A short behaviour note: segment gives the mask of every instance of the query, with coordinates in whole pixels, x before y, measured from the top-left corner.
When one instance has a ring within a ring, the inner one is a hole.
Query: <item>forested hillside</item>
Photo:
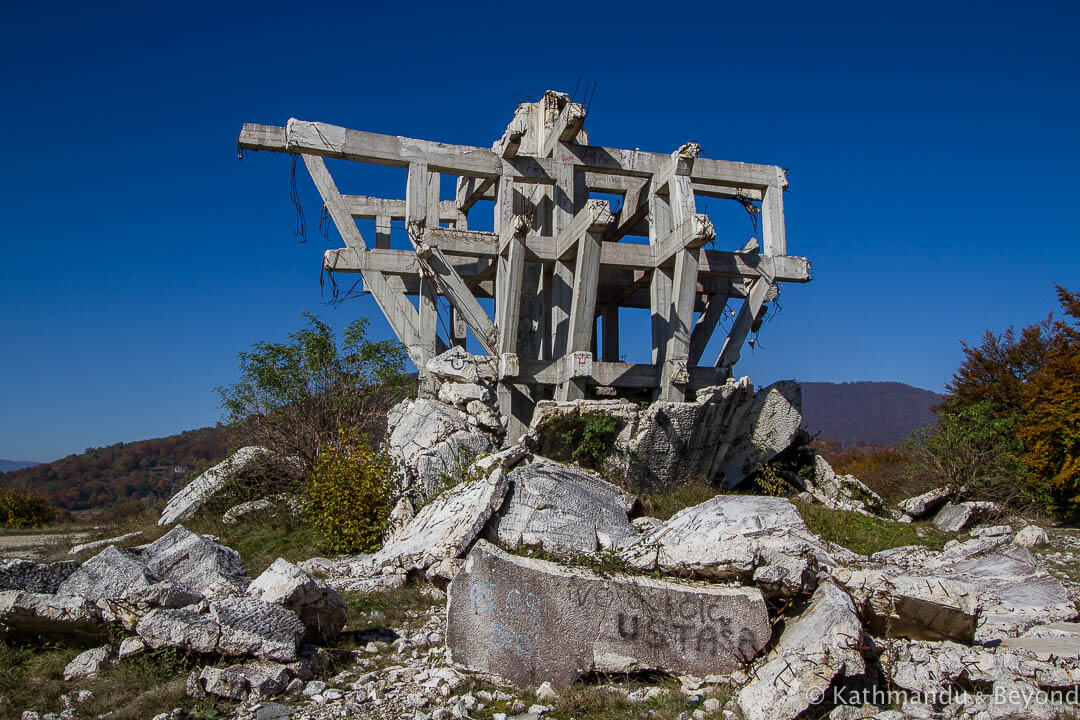
[[[230,430],[226,428],[202,428],[160,438],[117,444],[101,448],[91,448],[80,454],[72,455],[53,462],[0,474],[0,485],[25,487],[47,493],[58,506],[71,510],[107,507],[126,500],[147,498],[165,499],[195,473],[223,459],[230,448]]]
[[[889,446],[902,442],[916,428],[937,423],[931,409],[944,399],[942,395],[898,382],[851,382],[847,383],[803,382],[803,426],[811,433],[830,443],[843,447],[868,445]]]

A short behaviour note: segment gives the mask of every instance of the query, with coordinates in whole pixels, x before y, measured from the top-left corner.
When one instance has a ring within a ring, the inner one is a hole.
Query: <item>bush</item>
[[[7,527],[22,528],[38,528],[57,519],[57,511],[47,496],[41,493],[26,489],[9,489],[0,489],[0,523]]]
[[[305,512],[320,534],[323,546],[332,552],[371,552],[377,549],[387,528],[389,515],[393,505],[394,463],[388,455],[372,448],[358,430],[340,429],[336,442],[324,447],[307,477],[305,485]]]
[[[598,413],[551,415],[539,425],[541,451],[543,455],[559,461],[573,461],[586,468],[598,469],[603,461],[612,450],[616,439],[623,426],[623,421]]]
[[[1016,433],[1016,418],[995,415],[991,403],[985,400],[958,409],[938,408],[938,425],[934,428],[921,428],[913,433],[907,444],[913,462],[908,472],[913,476],[925,475],[944,485],[957,490],[966,486],[968,495],[1005,503],[1016,509],[1029,505],[1032,499],[1023,480],[1026,470],[1019,458],[1024,448]]]
[[[256,343],[250,352],[240,352],[240,381],[217,389],[228,421],[237,425],[241,444],[266,446],[279,460],[270,475],[281,478],[306,476],[314,467],[323,448],[336,442],[338,427],[355,428],[377,443],[384,433],[386,410],[415,389],[405,369],[406,350],[398,341],[372,341],[367,338],[368,320],[361,319],[349,324],[339,342],[331,328],[314,315],[304,313],[308,326],[290,335],[287,343]]]

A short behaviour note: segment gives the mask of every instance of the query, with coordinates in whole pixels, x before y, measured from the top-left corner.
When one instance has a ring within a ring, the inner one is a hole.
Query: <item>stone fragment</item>
[[[1035,525],[1028,525],[1019,530],[1013,540],[1015,544],[1028,548],[1036,547],[1046,545],[1049,541],[1046,531],[1040,527]]]
[[[850,677],[862,675],[866,668],[860,650],[863,630],[851,599],[844,591],[831,582],[823,582],[814,593],[809,606],[801,615],[788,621],[777,643],[753,674],[753,679],[738,692],[737,699],[746,720],[790,720],[800,715],[815,697],[822,698],[837,676]]]
[[[953,494],[950,488],[940,487],[914,497],[908,498],[898,503],[898,508],[912,519],[917,520],[926,517],[946,502]]]
[[[110,546],[98,554],[86,561],[59,586],[56,594],[79,596],[92,600],[121,597],[128,589],[150,587],[157,580],[148,570],[143,560],[133,553],[122,551],[114,546]]]
[[[588,553],[603,549],[608,550],[637,535],[627,516],[637,499],[624,491],[584,471],[537,457],[534,462],[517,466],[509,473],[507,494],[502,506],[492,517],[487,526],[486,538],[512,552],[527,547],[562,555]]]
[[[239,448],[231,457],[205,471],[172,497],[166,505],[158,522],[159,525],[168,525],[188,519],[225,484],[231,474],[241,471],[256,460],[269,453],[265,448],[254,446]]]
[[[124,534],[116,537],[75,545],[69,550],[69,554],[76,555],[86,551],[106,547],[110,545],[118,545],[118,544],[142,535],[142,531],[136,531]]]
[[[47,564],[42,564],[22,559],[0,559],[0,590],[19,590],[27,592],[51,594],[56,592],[61,583],[80,567],[76,561],[64,561]]]
[[[283,704],[272,702],[261,703],[255,711],[255,720],[284,720],[290,717],[294,714],[294,710],[290,707]]]
[[[181,526],[176,526],[158,540],[135,549],[145,559],[148,570],[159,579],[175,581],[190,590],[207,596],[225,591],[240,593],[245,591],[250,581],[240,556],[236,551],[204,536],[192,532]]]
[[[79,679],[93,678],[112,663],[114,650],[112,646],[107,645],[82,652],[69,662],[64,670],[64,681]]]
[[[1000,513],[997,503],[988,502],[970,501],[957,503],[949,502],[938,511],[934,517],[933,524],[940,532],[959,532],[978,521]]]
[[[979,612],[979,606],[975,595],[956,581],[892,573],[880,570],[855,570],[847,568],[838,568],[832,571],[832,577],[847,589],[869,630],[879,636],[928,640],[948,639],[966,643],[973,643]]]
[[[347,619],[345,601],[339,593],[303,570],[282,558],[278,558],[268,569],[252,582],[248,589],[248,594],[258,599],[285,607],[295,612],[306,628],[305,641],[331,643],[344,627]]]
[[[496,446],[491,435],[476,429],[469,421],[468,414],[453,407],[428,398],[402,401],[388,412],[388,451],[402,470],[401,491],[408,493],[417,504],[422,504],[441,491],[447,483],[463,476],[466,469],[477,455],[491,450]]]
[[[231,668],[218,668],[209,666],[204,668],[200,674],[199,679],[204,691],[208,694],[240,702],[246,698],[249,688],[248,678],[242,673]]]
[[[1070,715],[1073,708],[1050,699],[1035,683],[1009,679],[994,682],[990,694],[991,702],[986,713],[991,720],[1056,720]]]
[[[387,528],[384,536],[383,543],[385,545],[393,543],[395,537],[415,516],[415,511],[414,506],[408,495],[403,495],[396,502],[389,515]]]
[[[394,568],[404,572],[415,570],[421,572],[445,559],[459,557],[482,530],[490,517],[502,504],[507,488],[507,473],[498,467],[489,475],[477,475],[446,491],[426,504],[420,511],[396,537],[393,543],[380,549],[366,564],[372,570]]]
[[[118,652],[118,659],[123,659],[140,654],[146,650],[146,645],[144,641],[137,637],[127,637],[120,644]]]
[[[478,401],[483,404],[490,405],[494,400],[494,395],[490,389],[476,383],[463,383],[448,381],[441,383],[438,392],[438,398],[441,402],[463,408],[473,401]]]
[[[771,631],[763,598],[757,589],[681,583],[642,577],[602,577],[585,570],[573,570],[554,563],[511,555],[480,539],[467,557],[465,567],[449,585],[447,644],[453,660],[473,670],[497,674],[524,686],[550,681],[553,687],[565,687],[587,672],[623,673],[653,670],[700,675],[730,672],[754,657],[767,643]]]
[[[1011,535],[1013,531],[1011,525],[994,525],[992,526],[983,526],[973,529],[970,534],[972,538],[993,537],[997,537],[1007,535]]]
[[[101,611],[91,602],[81,597],[25,592],[10,590],[0,592],[0,626],[9,634],[50,637],[86,644],[103,639],[108,636],[108,628],[102,621]]]

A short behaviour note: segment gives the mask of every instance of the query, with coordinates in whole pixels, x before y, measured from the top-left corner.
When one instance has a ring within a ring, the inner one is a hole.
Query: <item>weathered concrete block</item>
[[[461,383],[491,382],[498,378],[498,358],[470,354],[463,348],[455,346],[428,360],[426,367],[429,372],[440,380]]]
[[[521,685],[535,685],[549,680],[554,686],[566,686],[587,672],[619,673],[654,670],[697,675],[724,674],[744,666],[767,644],[771,630],[762,593],[753,588],[710,586],[628,576],[619,578],[601,577],[585,570],[573,570],[553,563],[511,555],[482,540],[476,543],[462,570],[449,585],[447,642],[453,661],[474,670],[497,674]]]
[[[224,461],[207,470],[192,481],[169,500],[158,521],[159,525],[173,524],[189,518],[224,485],[230,474],[240,471],[257,459],[269,453],[264,447],[248,446],[240,449]]]
[[[135,531],[114,537],[75,545],[69,551],[69,555],[77,555],[82,552],[94,549],[104,548],[110,545],[116,545],[120,543],[142,535],[142,531]]]
[[[0,591],[0,623],[8,634],[37,635],[85,643],[98,641],[108,636],[109,629],[102,621],[101,611],[92,603],[81,597],[11,591]]]
[[[295,612],[306,628],[305,639],[310,642],[332,642],[344,627],[347,619],[346,605],[341,595],[322,581],[282,558],[278,558],[271,566],[252,582],[248,589],[248,594],[263,601],[278,604]]]
[[[487,524],[487,538],[507,550],[515,551],[522,547],[535,548],[558,554],[575,553],[591,553],[601,549],[611,549],[621,542],[637,535],[627,516],[637,500],[621,489],[590,474],[572,467],[539,458],[532,463],[519,465],[509,473],[509,488],[503,505]]]
[[[95,677],[113,662],[113,649],[111,645],[107,645],[82,652],[70,661],[64,669],[64,680],[68,681]]]
[[[724,487],[729,489],[735,487],[760,466],[791,445],[802,422],[801,405],[801,389],[796,382],[788,380],[776,382],[760,390],[755,394],[751,405],[742,418],[720,470]]]
[[[945,503],[952,495],[952,490],[943,487],[934,489],[914,497],[908,498],[898,503],[898,508],[911,518],[916,520],[925,517]]]
[[[239,555],[236,551],[206,537],[192,532],[181,526],[177,526],[157,540],[135,549],[146,562],[147,569],[158,578],[176,582],[192,591],[209,596],[223,588],[238,593],[244,592],[251,581]]]
[[[999,509],[996,503],[990,502],[980,502],[974,501],[956,503],[950,502],[940,509],[934,517],[933,524],[940,532],[959,532],[973,524],[998,513]]]
[[[840,568],[833,571],[832,577],[848,590],[860,611],[860,615],[870,630],[880,636],[926,640],[952,640],[969,644],[973,642],[980,609],[976,595],[960,584],[951,580],[893,573],[880,570],[856,570]]]

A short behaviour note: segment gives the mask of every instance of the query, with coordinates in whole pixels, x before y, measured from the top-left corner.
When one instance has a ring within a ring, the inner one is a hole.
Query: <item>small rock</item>
[[[112,662],[113,648],[107,645],[93,649],[88,650],[78,655],[64,668],[64,680],[69,681],[75,679],[90,678],[95,677]]]
[[[554,689],[550,682],[543,682],[537,689],[535,694],[538,700],[545,702],[552,701],[558,698],[558,694]]]
[[[1013,543],[1025,547],[1030,548],[1045,545],[1050,541],[1045,530],[1038,526],[1034,525],[1028,525],[1021,529],[1013,539]]]
[[[144,641],[137,637],[127,637],[121,643],[118,652],[118,659],[124,659],[133,656],[145,651],[146,645]]]
[[[325,682],[313,680],[306,684],[303,690],[303,694],[309,697],[323,693],[327,686]]]
[[[286,705],[272,702],[260,704],[255,713],[255,720],[281,720],[285,718],[289,718],[294,712],[292,708]]]

